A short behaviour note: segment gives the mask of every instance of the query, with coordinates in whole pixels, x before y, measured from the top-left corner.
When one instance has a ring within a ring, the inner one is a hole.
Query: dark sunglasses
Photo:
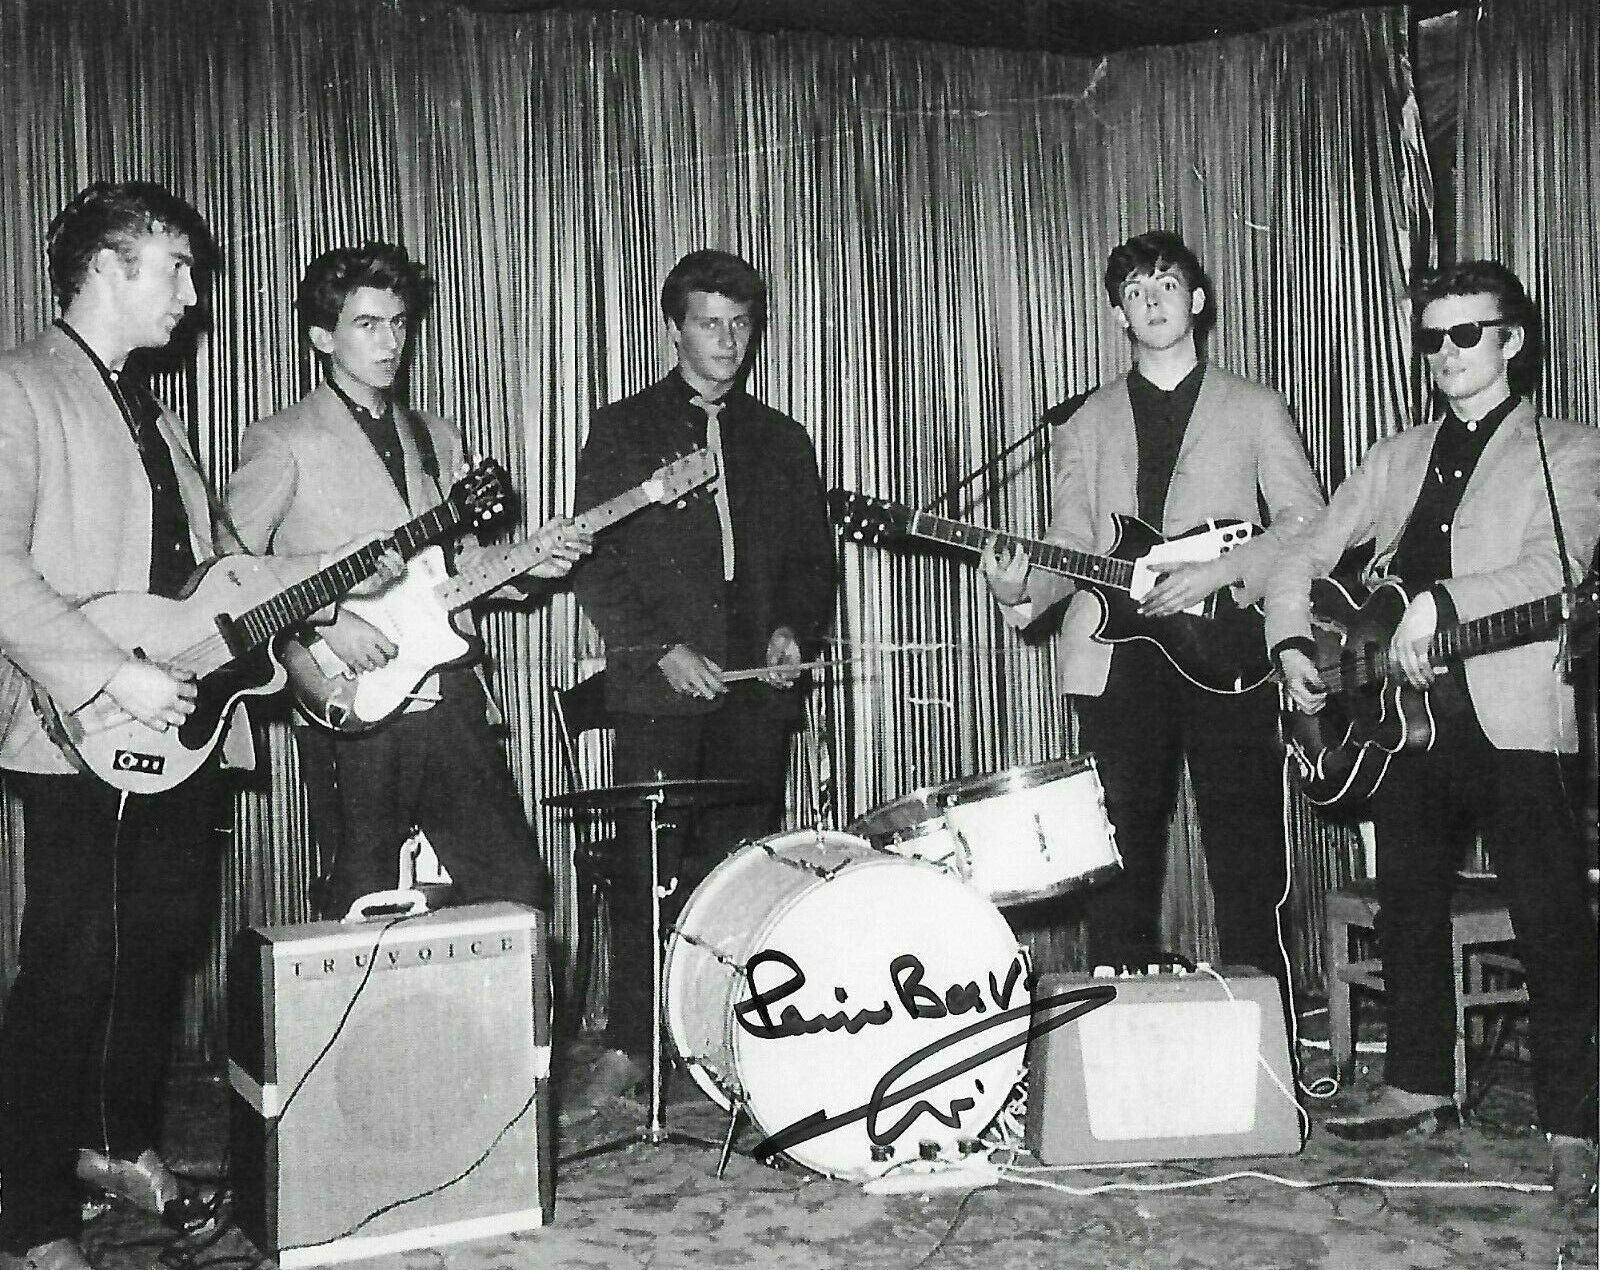
[[[1446,328],[1420,327],[1416,334],[1416,346],[1425,354],[1435,354],[1441,351],[1446,335],[1457,349],[1464,350],[1475,347],[1480,341],[1486,327],[1509,324],[1510,320],[1502,317],[1493,319],[1460,323]]]

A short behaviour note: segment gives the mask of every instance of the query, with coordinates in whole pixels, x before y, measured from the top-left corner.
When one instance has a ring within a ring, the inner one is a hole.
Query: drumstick
[[[791,671],[795,672],[823,669],[846,663],[833,659],[819,659],[815,661],[764,667],[720,671],[718,678],[721,682],[727,683],[758,678],[774,671]]]

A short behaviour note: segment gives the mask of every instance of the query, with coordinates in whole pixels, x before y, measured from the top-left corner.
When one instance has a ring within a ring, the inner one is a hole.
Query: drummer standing
[[[662,835],[662,878],[677,880],[662,917],[669,923],[704,876],[741,841],[775,831],[782,813],[789,741],[805,700],[794,688],[807,650],[833,617],[834,557],[814,447],[802,427],[744,390],[749,354],[765,327],[767,284],[747,261],[722,251],[699,250],[682,257],[665,279],[660,302],[678,365],[658,382],[597,412],[578,463],[576,501],[582,511],[639,483],[676,456],[703,445],[712,451],[720,473],[711,486],[671,505],[649,507],[597,539],[593,560],[574,575],[579,601],[606,641],[607,710],[615,717],[614,780],[711,779],[745,780],[761,792],[756,799],[676,817],[684,831]],[[572,1110],[594,1110],[644,1082],[651,1038],[649,847],[642,816],[623,823],[623,864],[613,884],[607,1046]],[[759,679],[723,684],[724,670],[765,667]]]
[[[1264,504],[1271,529],[1214,561],[1176,566],[1145,599],[1141,611],[1152,616],[1174,615],[1227,586],[1241,604],[1257,601],[1281,545],[1323,507],[1323,497],[1286,403],[1278,393],[1204,361],[1197,346],[1213,315],[1211,288],[1198,259],[1176,234],[1151,230],[1111,251],[1103,279],[1115,321],[1132,343],[1133,370],[1093,392],[1054,437],[1051,542],[1103,555],[1114,547],[1113,513],[1135,514],[1171,537],[1217,517],[1256,521]],[[1021,550],[1001,561],[991,546],[982,559],[983,572],[1009,623],[1025,627],[1071,596],[1056,654],[1059,686],[1075,700],[1081,744],[1097,757],[1124,867],[1121,878],[1088,894],[1089,948],[1092,964],[1144,966],[1161,950],[1160,919],[1169,820],[1182,759],[1187,758],[1202,827],[1222,959],[1286,977],[1274,911],[1286,881],[1275,685],[1267,683],[1235,696],[1205,691],[1178,673],[1158,648],[1143,639],[1111,646],[1093,639],[1101,614],[1096,598],[1062,577],[1031,569]]]

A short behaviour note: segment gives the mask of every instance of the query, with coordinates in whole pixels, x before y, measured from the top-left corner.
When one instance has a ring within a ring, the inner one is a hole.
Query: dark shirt
[[[1138,516],[1153,526],[1161,528],[1165,503],[1176,462],[1203,380],[1205,364],[1202,360],[1170,392],[1152,384],[1135,369],[1128,375],[1128,389],[1136,433],[1138,461],[1137,486]]]
[[[1479,420],[1467,423],[1448,412],[1436,435],[1428,471],[1388,569],[1390,575],[1399,578],[1414,595],[1452,576],[1451,541],[1454,519],[1466,487],[1491,437],[1519,402],[1515,394]]]
[[[196,569],[188,516],[181,497],[172,456],[159,429],[160,406],[145,384],[124,374],[113,374],[75,330],[63,320],[56,324],[82,348],[101,375],[138,450],[151,491],[150,593],[168,598],[179,596]]]
[[[400,442],[393,403],[386,400],[382,414],[375,414],[352,399],[330,378],[326,381],[344,403],[380,458],[402,500],[409,503],[404,467],[404,457]]]

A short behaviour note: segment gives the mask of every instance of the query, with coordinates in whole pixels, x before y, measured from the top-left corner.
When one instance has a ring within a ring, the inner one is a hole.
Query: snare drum
[[[822,1112],[831,1126],[784,1147],[783,1153],[809,1169],[845,1180],[873,1178],[929,1148],[952,1159],[994,1119],[1022,1075],[1030,998],[1026,957],[999,911],[954,875],[920,861],[883,853],[853,835],[813,829],[749,842],[717,867],[691,896],[670,936],[665,963],[666,1022],[674,1045],[705,1094],[725,1108],[740,1103],[769,1140]]]
[[[903,796],[871,811],[850,826],[850,831],[867,837],[878,848],[923,859],[952,869],[996,905],[1005,906],[1045,899],[1098,883],[1120,872],[1121,860],[1104,803],[1104,792],[1093,756],[1085,755],[958,780]]]

